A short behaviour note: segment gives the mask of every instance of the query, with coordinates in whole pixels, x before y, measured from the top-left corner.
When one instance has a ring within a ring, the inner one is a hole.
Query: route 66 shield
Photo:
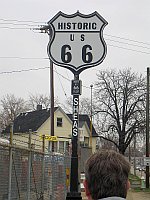
[[[49,57],[54,63],[58,65],[70,69],[74,74],[79,73],[86,69],[100,64],[104,59],[106,55],[106,44],[103,38],[103,30],[107,23],[105,19],[100,15],[97,12],[87,15],[82,14],[79,12],[74,13],[76,14],[68,15],[61,12],[58,12],[48,23],[51,28],[52,32],[51,38],[48,47],[48,53]]]

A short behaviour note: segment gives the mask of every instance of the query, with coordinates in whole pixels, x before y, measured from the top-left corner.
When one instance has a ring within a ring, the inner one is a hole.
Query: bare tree
[[[2,109],[0,115],[1,128],[4,128],[12,122],[17,116],[19,114],[22,112],[28,111],[27,110],[27,108],[25,100],[22,98],[18,98],[16,97],[12,94],[8,94],[2,98],[0,102],[1,102],[1,105]]]
[[[43,108],[45,109],[50,108],[50,97],[46,95],[40,94],[34,94],[36,95],[30,94],[29,96],[28,105],[31,110],[35,110],[37,109],[37,105],[42,105],[42,109]],[[58,99],[54,99],[54,104],[55,106],[58,105]]]
[[[139,131],[145,127],[145,120],[144,116],[145,114],[145,110],[143,105],[145,105],[145,89],[146,87],[145,80],[142,76],[135,73],[131,72],[131,69],[126,69],[121,71],[121,70],[117,71],[113,70],[100,71],[97,75],[98,80],[95,85],[96,90],[95,95],[95,100],[97,104],[97,125],[100,137],[109,141],[113,144],[118,148],[120,153],[124,154],[126,149],[132,140],[135,134],[139,133]]]
[[[82,98],[79,104],[80,106],[80,110],[79,110],[81,114],[87,114],[90,118],[91,114],[91,99],[87,98]]]
[[[0,136],[2,131],[5,127],[5,122],[2,111],[0,113]]]

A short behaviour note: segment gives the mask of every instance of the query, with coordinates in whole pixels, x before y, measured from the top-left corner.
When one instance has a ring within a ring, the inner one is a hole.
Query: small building
[[[42,109],[42,106],[38,105],[37,110],[20,114],[14,121],[13,128],[13,143],[17,145],[23,145],[27,147],[28,145],[28,141],[29,129],[32,133],[32,140],[31,138],[32,147],[38,149],[42,150],[42,135],[48,136],[51,135],[50,129],[51,125],[50,116],[50,109]],[[61,107],[55,107],[54,110],[54,136],[58,136],[56,141],[54,141],[54,151],[62,153],[69,152],[70,152],[71,145],[72,125],[72,114],[66,114]],[[92,127],[92,147],[90,147],[90,120],[88,116],[89,115],[82,114],[80,115],[79,116],[79,147],[84,148],[86,148],[92,150],[92,152],[96,152],[96,142],[97,134],[93,126]],[[45,151],[51,151],[52,142],[46,139]],[[10,126],[8,126],[3,132],[3,134],[9,134],[10,132]]]

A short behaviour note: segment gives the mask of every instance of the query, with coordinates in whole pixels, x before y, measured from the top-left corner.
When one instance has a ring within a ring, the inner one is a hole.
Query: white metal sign
[[[150,157],[145,157],[144,160],[144,166],[150,166]]]
[[[48,46],[48,54],[50,58],[56,64],[69,69],[74,73],[79,73],[85,69],[95,66],[101,63],[104,59],[106,55],[106,46],[105,42],[103,38],[103,30],[107,23],[105,19],[96,12],[89,15],[84,15],[78,12],[72,15],[67,15],[59,11],[48,23],[52,30],[52,37]]]

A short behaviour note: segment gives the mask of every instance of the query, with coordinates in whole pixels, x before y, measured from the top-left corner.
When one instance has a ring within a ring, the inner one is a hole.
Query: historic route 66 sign
[[[52,36],[50,41],[48,45],[48,54],[51,60],[56,64],[69,69],[74,73],[78,74],[85,69],[95,66],[99,64],[104,60],[106,53],[106,46],[105,42],[103,38],[103,30],[107,22],[96,12],[89,15],[84,15],[78,12],[72,15],[67,15],[59,11],[48,23],[52,30]]]

